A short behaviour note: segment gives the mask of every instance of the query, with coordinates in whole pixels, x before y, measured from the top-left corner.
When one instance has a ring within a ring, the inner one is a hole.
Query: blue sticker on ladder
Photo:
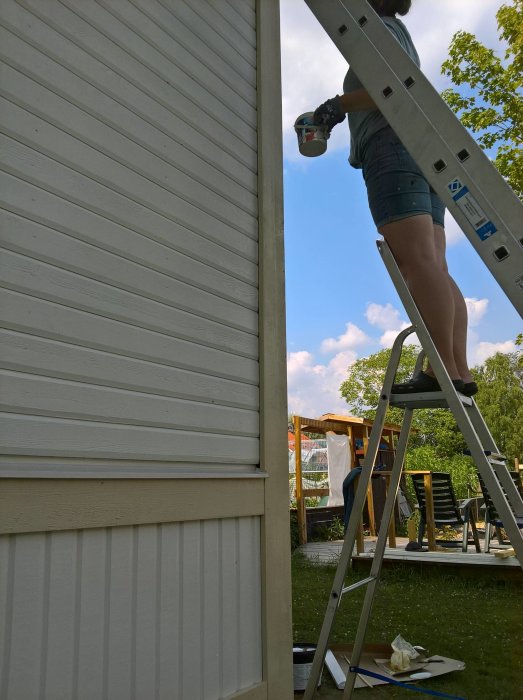
[[[481,240],[486,240],[497,231],[496,227],[481,208],[478,203],[470,192],[467,186],[462,183],[457,177],[447,185],[453,199],[463,214],[475,231]]]
[[[452,195],[453,194],[457,192],[462,189],[463,185],[460,181],[460,180],[456,178],[450,183],[449,183],[448,187]]]

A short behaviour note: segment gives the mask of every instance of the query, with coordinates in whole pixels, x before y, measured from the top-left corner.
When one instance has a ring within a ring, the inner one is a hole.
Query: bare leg
[[[468,315],[466,303],[460,290],[453,278],[449,275],[445,255],[446,244],[444,228],[438,225],[434,225],[434,231],[436,248],[442,270],[448,274],[454,299],[454,317],[453,340],[453,349],[454,359],[460,376],[465,383],[472,382],[472,378],[467,360],[467,341]]]
[[[456,318],[455,299],[455,284],[452,284],[446,268],[441,262],[441,245],[437,246],[435,232],[432,217],[426,213],[384,225],[380,230],[390,248],[403,275],[446,369],[451,379],[457,379],[461,377],[454,355],[454,327]],[[461,308],[458,317],[462,315]]]

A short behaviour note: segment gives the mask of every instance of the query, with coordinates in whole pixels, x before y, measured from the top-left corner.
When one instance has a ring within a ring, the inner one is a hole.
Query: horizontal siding
[[[260,539],[259,517],[188,522],[184,523],[116,528],[0,537],[0,696],[4,700],[130,700],[168,699],[173,700],[215,700],[262,681],[261,636]]]
[[[201,228],[205,228],[208,215],[215,218],[232,228],[230,238],[238,231],[233,241],[240,238],[240,233],[255,239],[257,233],[253,216],[256,210],[256,199],[233,185],[223,187],[222,181],[213,188],[204,185],[147,150],[101,126],[94,120],[87,118],[81,122],[76,119],[74,110],[66,110],[63,120],[72,119],[78,129],[84,127],[93,146],[85,144],[78,138],[34,115],[10,101],[2,98],[0,105],[5,123],[3,128],[16,140],[22,142],[85,175],[93,180],[167,216],[174,212],[179,223],[190,224],[194,219]],[[228,200],[223,193],[214,189],[228,191],[230,198],[241,196],[241,206]],[[10,77],[16,80],[16,76],[5,76],[5,82]],[[58,117],[50,117],[59,124]],[[54,109],[60,110],[59,103]]]
[[[223,8],[224,3],[210,2],[206,0],[184,0],[196,13],[200,21],[211,24],[222,41],[236,48],[237,53],[255,69],[256,63],[256,53],[253,49],[255,40],[254,33],[251,33],[244,23],[240,24],[240,17],[238,16],[237,5],[241,4],[241,0],[234,0],[234,8],[237,12],[231,12],[229,8]],[[160,0],[162,5],[172,7],[172,0]],[[250,11],[254,11],[254,3],[248,1],[242,4],[252,7]]]
[[[131,425],[166,428],[170,429],[203,431],[202,423],[205,427],[205,432],[254,437],[258,435],[258,411],[248,411],[226,406],[215,407],[209,403],[201,403],[168,397],[82,383],[40,377],[30,374],[3,371],[0,375],[0,410],[13,410],[20,413],[28,412],[42,416],[71,418],[75,420],[91,420]]]
[[[173,2],[168,0],[153,3],[143,0],[138,3],[140,10],[172,37],[200,60],[219,72],[221,79],[229,83],[233,89],[238,90],[238,79],[242,86],[246,85],[255,88],[256,84],[255,54],[252,49],[254,44],[244,43],[240,48],[235,42],[230,29],[225,36],[221,36],[211,13],[216,11],[216,3],[203,9],[191,0],[176,0],[176,14],[172,13]],[[255,12],[251,3],[241,0],[235,4],[235,10],[241,14],[246,13],[255,21]],[[105,7],[110,3],[104,2]],[[200,9],[201,15],[196,11]],[[247,89],[245,96],[249,94]]]
[[[114,217],[116,221],[132,224],[133,213],[138,217],[138,224],[147,229],[147,222],[163,218],[168,226],[171,221],[204,236],[206,231],[212,231],[212,238],[232,250],[237,250],[247,258],[255,259],[256,251],[255,241],[243,230],[239,231],[230,222],[214,218],[213,214],[205,210],[205,199],[201,207],[169,193],[151,182],[115,165],[111,168],[105,156],[89,152],[79,144],[78,149],[82,154],[93,155],[92,167],[96,170],[90,173],[79,172],[77,168],[83,169],[83,164],[72,168],[75,149],[70,150],[62,163],[35,150],[18,139],[3,135],[0,141],[0,147],[4,155],[4,166],[6,171],[23,179],[28,176],[30,182],[104,216]],[[124,191],[126,184],[121,178],[128,176],[129,191]],[[12,132],[14,128],[4,123],[3,130]],[[254,237],[256,229],[254,223],[248,233]],[[107,178],[112,176],[119,179],[113,183]],[[26,172],[28,165],[32,170]]]
[[[240,287],[249,303],[255,293],[252,289],[252,280],[256,279],[257,267],[255,263],[202,236],[195,235],[187,228],[154,216],[147,229],[147,219],[140,225],[141,208],[132,208],[132,220],[126,220],[126,209],[122,207],[111,210],[112,220],[107,212],[101,213],[96,210],[98,205],[92,202],[93,210],[89,209],[90,201],[84,196],[81,206],[65,199],[15,176],[2,172],[0,176],[0,201],[7,212],[3,215],[8,217],[12,212],[27,221],[35,222],[128,258],[163,272],[167,271],[184,281],[201,280],[202,288],[221,290],[228,298],[231,294],[228,285],[234,290]],[[11,226],[16,226],[16,217],[12,216]]]
[[[173,333],[176,337],[220,349],[229,350],[245,356],[256,356],[257,343],[256,336],[210,319],[203,318],[191,312],[188,307],[190,294],[186,292],[186,305],[181,299],[180,308],[107,284],[101,283],[87,276],[69,272],[30,257],[4,250],[0,258],[0,272],[3,287],[25,294],[55,302],[124,322],[165,333]]]
[[[3,445],[7,464],[17,460],[104,460],[110,464],[143,462],[248,469],[259,463],[257,116],[256,31],[254,3],[139,0],[47,0],[8,0],[1,5],[0,54],[3,63],[0,138],[3,153],[0,180],[2,370],[0,374]]]
[[[254,6],[250,3],[246,3],[241,0],[225,0],[225,2],[233,8],[235,12],[239,14],[243,18],[244,22],[248,25],[248,28],[252,30],[256,28],[256,14]]]
[[[26,206],[25,216],[0,209],[0,223],[3,246],[15,252],[35,258],[73,272],[83,273],[104,282],[134,290],[128,278],[131,272],[140,272],[140,279],[133,277],[151,297],[173,303],[177,299],[176,292],[181,290],[209,301],[205,293],[215,296],[216,304],[231,302],[236,305],[235,311],[240,314],[245,306],[249,310],[257,310],[257,291],[255,287],[227,273],[139,236],[133,237],[136,246],[129,250],[117,247],[118,238],[122,238],[121,226],[109,231],[98,225],[97,217],[87,214],[91,227],[85,241],[78,230],[59,231],[68,227],[56,212],[54,222],[49,219],[44,223],[36,222]],[[30,197],[35,188],[27,187],[18,179],[4,174],[0,178],[0,187],[5,182],[4,197],[5,205],[23,211],[23,205],[7,200],[11,191],[18,190],[18,197]],[[47,197],[45,192],[42,197],[47,199],[47,210],[51,213],[54,198]],[[40,208],[39,221],[44,221],[44,213]],[[194,279],[202,280],[196,287]],[[247,325],[252,331],[252,320]],[[166,292],[158,294],[163,286]]]
[[[52,58],[32,43],[37,41],[38,36],[24,36],[24,41],[17,37],[18,27],[13,25],[11,31],[2,28],[2,56],[8,65],[10,74],[19,74],[22,83],[18,88],[9,84],[5,87],[13,101],[25,102],[35,112],[52,109],[53,105],[36,104],[25,92],[31,80],[38,84],[40,94],[53,93],[55,103],[64,106],[70,112],[77,112],[84,122],[91,116],[111,128],[175,164],[177,168],[186,170],[196,178],[205,178],[205,162],[210,172],[219,171],[230,181],[242,185],[249,192],[256,192],[255,163],[249,153],[239,144],[238,153],[233,152],[231,134],[228,140],[215,137],[212,122],[192,125],[175,119],[176,115],[129,85],[127,93],[115,76],[112,82],[100,63],[87,55],[78,56],[84,60],[83,69],[91,69],[79,76]],[[73,133],[76,129],[74,124],[66,124]],[[176,99],[171,107],[179,106]],[[176,158],[171,157],[176,151]]]
[[[146,427],[112,423],[108,424],[98,421],[77,420],[6,413],[0,414],[2,425],[0,436],[5,454],[22,455],[95,458],[100,459],[134,459],[175,461],[221,464],[244,464],[256,465],[259,458],[258,440],[229,435]]]
[[[17,33],[21,30],[25,39],[82,78],[91,76],[88,72],[94,64],[95,75],[111,94],[120,97],[123,86],[127,96],[123,103],[133,105],[136,91],[153,99],[147,103],[156,111],[162,106],[186,123],[205,133],[217,143],[223,140],[223,147],[232,154],[238,149],[237,157],[255,168],[256,158],[256,128],[246,100],[239,114],[220,99],[218,82],[214,95],[199,84],[200,75],[192,76],[180,69],[176,62],[176,44],[172,49],[173,53],[169,61],[151,46],[134,37],[102,8],[87,0],[61,3],[51,0],[44,3],[32,0],[21,2],[29,11],[17,7],[5,8],[6,25]],[[223,22],[224,28],[220,33],[224,40],[233,44],[238,41],[240,51],[249,53],[255,67],[255,48],[239,36],[235,37],[230,24]],[[213,13],[213,7],[204,2],[207,21]],[[176,6],[170,1],[169,7],[175,14]],[[112,90],[123,80],[119,90]],[[74,7],[73,13],[65,5]],[[235,108],[241,104],[238,98]]]
[[[218,379],[230,379],[236,381],[229,387],[236,396],[236,405],[244,405],[245,395],[249,406],[257,392],[242,383],[256,384],[258,368],[256,361],[145,329],[66,307],[15,292],[0,289],[0,303],[5,326],[15,332],[6,331],[2,357],[10,369],[23,369],[25,365],[34,373],[50,373],[54,376],[75,379],[99,377],[102,384],[113,384],[123,388],[134,387],[143,391],[147,386],[156,387],[157,394],[169,390],[169,385],[165,386],[166,377],[175,375],[171,368],[188,371],[175,374],[178,378],[186,377],[188,393],[192,382],[197,398],[199,385],[203,393],[199,397],[214,402],[218,399],[212,388],[220,386],[222,392],[228,385]],[[207,378],[200,380],[187,372],[194,372],[216,378],[216,382]],[[158,381],[149,380],[148,371],[157,373]],[[185,390],[181,387],[177,390],[183,394]],[[38,337],[32,335],[31,331],[38,333]]]

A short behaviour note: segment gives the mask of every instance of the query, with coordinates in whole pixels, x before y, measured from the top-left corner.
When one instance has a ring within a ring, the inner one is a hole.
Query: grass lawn
[[[487,571],[479,573],[476,578],[463,578],[432,570],[423,574],[412,566],[383,570],[366,636],[367,643],[389,643],[399,634],[413,644],[424,646],[432,654],[439,654],[466,662],[466,669],[424,682],[422,687],[472,700],[523,700],[523,587],[515,583],[489,580]],[[318,638],[335,572],[335,567],[310,563],[301,554],[293,554],[293,622],[295,642],[315,643]],[[353,641],[365,591],[364,587],[345,595],[337,614],[330,641],[340,643]],[[392,686],[383,686],[372,689],[358,689],[354,695],[361,700],[372,697],[378,699],[403,698],[410,700],[431,696]],[[336,699],[343,695],[332,683],[329,673],[325,669],[320,697]],[[368,574],[348,571],[347,584],[363,579]]]

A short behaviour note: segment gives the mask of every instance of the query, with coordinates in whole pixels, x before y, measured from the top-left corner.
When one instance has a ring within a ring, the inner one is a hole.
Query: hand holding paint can
[[[330,135],[329,130],[324,126],[315,125],[313,122],[313,112],[308,112],[299,116],[296,120],[294,126],[298,139],[298,146],[301,154],[308,157],[315,157],[323,154],[327,149],[327,140]]]

